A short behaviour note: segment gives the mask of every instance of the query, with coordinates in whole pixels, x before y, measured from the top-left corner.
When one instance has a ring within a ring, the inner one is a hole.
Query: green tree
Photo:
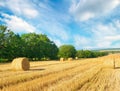
[[[31,33],[27,34],[23,34],[21,37],[23,41],[24,41],[26,45],[24,47],[24,56],[31,58],[37,57],[35,56],[39,54],[36,54],[37,52],[35,54],[36,49],[38,52],[36,42],[37,42],[37,37],[36,39],[37,35],[36,37],[35,33]]]
[[[107,53],[103,52],[98,52],[87,50],[78,50],[76,54],[77,57],[80,58],[93,58],[107,55]]]
[[[58,49],[56,45],[51,41],[49,39],[47,36],[42,34],[28,33],[29,34],[24,34],[21,36],[23,41],[24,41],[26,45],[25,48],[25,56],[31,58],[35,58],[35,60],[38,59],[44,58],[48,58],[52,59],[56,58],[58,51]]]
[[[84,58],[85,57],[84,52],[83,50],[78,50],[76,53],[76,57],[80,58]]]
[[[99,57],[107,55],[109,54],[106,52],[104,52],[94,51],[94,57]]]
[[[93,52],[88,50],[85,50],[84,53],[84,58],[93,58],[94,56]]]
[[[9,40],[7,48],[7,50],[8,48],[10,53],[9,56],[11,59],[12,60],[14,58],[19,57],[23,57],[24,56],[23,53],[24,50],[23,49],[24,45],[23,47],[24,43],[21,38],[18,34],[15,34],[13,33]]]
[[[94,53],[92,51],[88,50],[78,50],[76,54],[77,57],[80,58],[90,58],[94,57]]]
[[[62,57],[66,58],[73,57],[74,59],[76,52],[76,50],[74,46],[70,45],[63,45],[59,47],[59,50],[58,57]]]
[[[1,50],[5,50],[4,49],[7,45],[7,41],[10,37],[10,32],[11,32],[6,26],[2,25],[0,25],[0,49],[1,51],[0,52],[4,52]],[[1,55],[2,55],[2,54],[1,53]]]
[[[34,57],[35,61],[37,59],[48,58],[53,59],[57,58],[58,50],[58,49],[54,42],[51,41],[46,35],[42,34],[30,33],[21,35],[21,36],[18,34],[14,34],[14,32],[13,32],[6,27],[7,26],[0,25],[0,59],[5,59],[12,60],[13,58],[20,57],[27,57],[33,59]]]
[[[13,34],[13,32],[9,30],[6,26],[2,25],[0,25],[0,57],[5,58],[9,58],[11,54],[10,53],[10,49],[8,47],[10,40]]]

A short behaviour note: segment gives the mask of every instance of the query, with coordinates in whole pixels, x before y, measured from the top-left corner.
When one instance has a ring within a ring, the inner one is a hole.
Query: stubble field
[[[52,61],[34,62],[30,62],[31,67],[29,71],[15,71],[11,70],[11,65],[10,63],[4,64],[0,64],[0,91],[120,91],[119,85],[120,83],[120,68],[119,70],[120,64],[120,54],[114,54],[103,57],[97,58],[84,59],[82,60],[66,61],[61,62],[59,61]],[[117,67],[115,68],[114,69],[114,64]]]

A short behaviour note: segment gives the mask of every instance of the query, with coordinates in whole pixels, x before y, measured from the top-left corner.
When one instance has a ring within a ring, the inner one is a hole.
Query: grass
[[[10,64],[5,64],[0,66],[0,91],[43,91],[119,91],[120,78],[120,69],[118,68],[114,69],[114,64],[113,66],[114,60],[116,61],[116,65],[119,66],[119,54],[115,54],[117,55],[111,55],[103,57],[90,59],[86,59],[77,61],[66,61],[62,62],[58,61],[54,61],[34,62],[30,62],[31,68],[29,71],[14,71],[10,70]]]

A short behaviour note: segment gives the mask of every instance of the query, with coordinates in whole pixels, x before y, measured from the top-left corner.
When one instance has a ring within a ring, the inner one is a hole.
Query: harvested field
[[[11,65],[10,63],[6,64],[0,64],[0,91],[44,91],[120,91],[119,85],[120,83],[120,77],[119,60],[120,59],[119,54],[113,54],[115,55],[104,56],[106,57],[94,58],[86,59],[70,61],[63,61],[65,62],[57,61],[52,61],[34,62],[30,62],[31,68],[30,66],[30,70],[26,71],[15,71],[11,70]],[[117,65],[117,67],[114,67],[114,62],[115,60],[115,65]]]

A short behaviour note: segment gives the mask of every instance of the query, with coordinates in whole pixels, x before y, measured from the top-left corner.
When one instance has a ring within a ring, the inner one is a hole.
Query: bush
[[[93,58],[107,55],[109,53],[103,52],[98,52],[87,50],[78,50],[76,54],[77,57],[80,58]]]
[[[59,59],[60,57],[67,58],[71,57],[74,58],[76,53],[76,50],[74,46],[70,45],[63,45],[59,47],[59,51],[58,55]]]
[[[41,61],[49,61],[51,59],[47,57],[43,57],[45,58],[41,58]]]
[[[0,58],[0,62],[2,63],[5,62],[9,62],[9,60],[7,59]]]

